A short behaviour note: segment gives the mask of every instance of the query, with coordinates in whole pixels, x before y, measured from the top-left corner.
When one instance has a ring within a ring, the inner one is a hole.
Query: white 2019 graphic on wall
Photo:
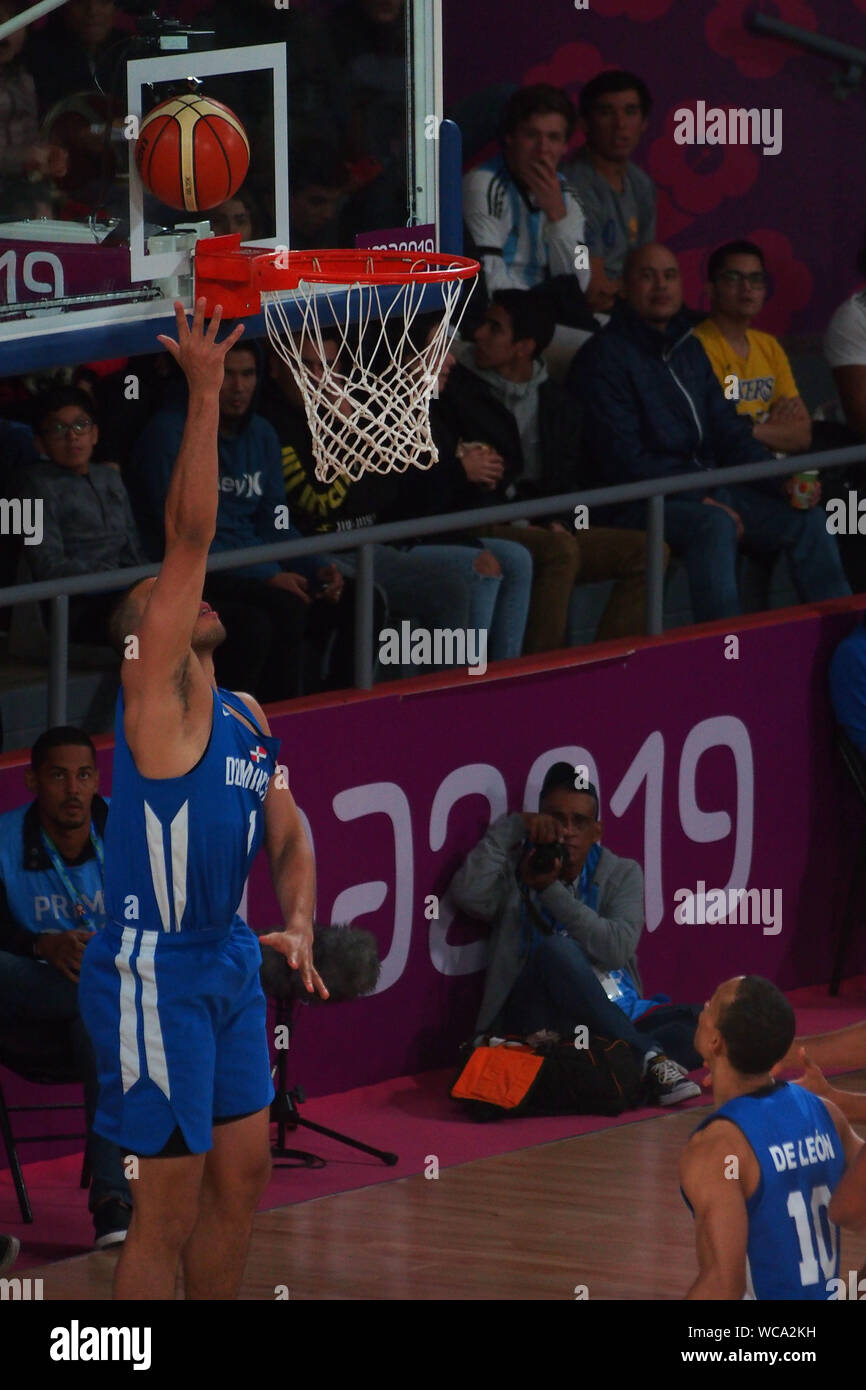
[[[687,840],[703,845],[733,837],[732,859],[725,890],[747,888],[753,853],[754,805],[754,771],[751,742],[745,723],[733,716],[719,716],[698,722],[686,736],[679,757],[677,791],[680,826]],[[446,976],[468,975],[485,969],[486,941],[455,945],[448,942],[448,932],[455,910],[446,893],[441,899],[438,919],[427,922],[416,909],[421,895],[432,891],[430,884],[415,885],[411,806],[405,792],[396,782],[368,783],[343,790],[333,797],[333,809],[339,821],[350,822],[371,814],[388,816],[394,837],[394,905],[391,941],[384,955],[376,993],[383,993],[401,978],[407,962],[414,923],[422,919],[428,930],[430,959],[436,970]],[[647,931],[654,932],[665,917],[662,843],[662,812],[666,750],[663,735],[656,730],[645,738],[609,799],[606,816],[607,838],[615,843],[614,820],[623,816],[644,786],[643,853]],[[509,810],[504,774],[490,763],[463,764],[445,775],[434,794],[429,817],[429,847],[435,854],[445,846],[451,809],[466,796],[482,796],[488,801],[491,822]],[[696,800],[696,784],[699,762],[705,753],[719,748],[731,751],[735,772],[736,788],[733,818],[729,810],[700,808]],[[537,810],[539,791],[548,767],[563,760],[576,767],[584,765],[601,798],[604,791],[592,751],[574,744],[547,750],[532,762],[525,784],[522,809]],[[389,881],[374,879],[344,888],[336,897],[326,921],[354,922],[378,911],[388,898]],[[312,844],[315,839],[308,818],[300,811]]]

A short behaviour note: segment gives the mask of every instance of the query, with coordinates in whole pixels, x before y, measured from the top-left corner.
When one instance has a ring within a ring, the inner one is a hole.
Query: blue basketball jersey
[[[105,910],[108,921],[118,927],[161,931],[163,941],[178,940],[178,934],[226,932],[235,918],[250,869],[265,832],[263,805],[281,741],[263,734],[245,703],[226,689],[213,690],[213,725],[208,745],[197,765],[182,777],[147,779],[138,771],[125,738],[123,692],[119,692],[115,723],[115,747],[111,806],[105,833]],[[259,730],[249,729],[230,712],[236,709]]]
[[[697,1127],[695,1134],[717,1119],[729,1119],[743,1132],[760,1164],[760,1180],[747,1206],[749,1228],[747,1250],[747,1296],[761,1300],[828,1300],[828,1281],[839,1276],[839,1228],[828,1219],[827,1206],[847,1164],[833,1119],[821,1099],[797,1084],[777,1083],[774,1089],[729,1100]]]

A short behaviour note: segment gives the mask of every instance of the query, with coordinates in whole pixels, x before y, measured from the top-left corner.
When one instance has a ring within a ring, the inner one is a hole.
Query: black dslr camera
[[[533,874],[548,874],[554,869],[555,861],[559,860],[564,863],[567,858],[568,852],[562,843],[555,841],[536,845],[530,858],[528,866]]]

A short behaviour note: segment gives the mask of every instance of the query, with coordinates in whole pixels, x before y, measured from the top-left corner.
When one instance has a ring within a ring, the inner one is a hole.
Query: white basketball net
[[[302,281],[291,299],[263,296],[267,334],[278,355],[289,365],[302,396],[312,439],[316,479],[328,484],[341,475],[356,481],[366,472],[404,471],[411,465],[428,469],[439,457],[430,432],[429,407],[449,346],[458,329],[470,295],[453,321],[464,280],[456,278],[435,283],[442,300],[431,309],[428,286],[417,280],[398,286],[381,286],[377,283],[323,286]],[[428,343],[412,340],[414,321],[431,313],[442,314]],[[312,370],[302,359],[307,344],[315,348],[316,370]],[[336,338],[339,350],[331,363],[326,359],[325,342]],[[291,325],[288,305],[302,308],[302,325]],[[320,322],[319,307],[329,310],[325,326]]]

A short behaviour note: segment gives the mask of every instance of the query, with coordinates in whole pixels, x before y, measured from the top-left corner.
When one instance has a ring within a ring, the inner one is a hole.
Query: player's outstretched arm
[[[804,1069],[803,1074],[794,1081],[827,1102],[832,1102],[850,1123],[866,1123],[866,1094],[841,1089],[830,1084],[819,1067],[815,1063],[804,1047],[799,1048],[799,1060]]]
[[[221,343],[216,342],[222,310],[217,306],[208,326],[204,320],[205,300],[200,300],[189,325],[182,303],[175,303],[178,340],[160,335],[159,339],[181,367],[188,382],[188,407],[183,437],[167,495],[165,513],[165,556],[139,626],[139,660],[123,663],[124,685],[136,690],[164,686],[175,680],[189,659],[191,637],[200,609],[208,552],[215,533],[218,498],[218,457],[219,395],[223,380],[225,354],[244,332],[241,324]]]
[[[830,1220],[851,1230],[858,1231],[866,1230],[866,1145],[862,1145],[854,1162],[850,1164],[836,1188],[833,1194],[828,1210]]]
[[[848,1120],[839,1107],[825,1095],[821,1097],[829,1112],[839,1136],[846,1161],[846,1170],[834,1192],[828,1210],[828,1215],[831,1221],[854,1230],[866,1229],[866,1144],[853,1130]]]
[[[298,969],[308,993],[317,992],[323,1000],[329,997],[327,988],[313,965],[313,915],[315,900],[315,870],[312,850],[291,791],[277,773],[271,780],[264,804],[265,826],[265,846],[268,854],[272,879],[284,923],[284,930],[259,936],[259,941],[283,953],[292,969]],[[268,722],[258,702],[250,694],[241,695],[265,733],[270,734]]]
[[[854,1024],[823,1034],[795,1038],[787,1054],[773,1070],[774,1075],[799,1066],[801,1062],[800,1049],[805,1047],[813,1061],[821,1068],[840,1068],[853,1070],[866,1065],[866,1019]]]
[[[694,1212],[699,1275],[685,1295],[686,1300],[740,1300],[746,1289],[746,1262],[748,1235],[748,1218],[745,1198],[739,1175],[740,1167],[748,1161],[741,1132],[727,1121],[717,1121],[689,1141],[682,1153],[680,1164],[680,1184]]]

